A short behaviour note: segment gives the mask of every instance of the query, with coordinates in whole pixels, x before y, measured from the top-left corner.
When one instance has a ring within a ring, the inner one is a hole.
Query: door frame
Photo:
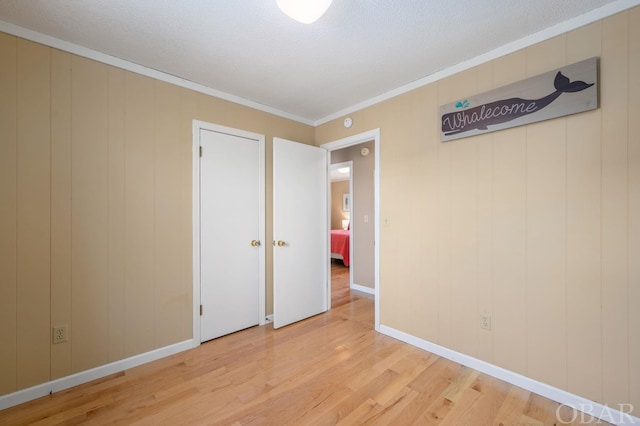
[[[251,132],[197,120],[193,120],[192,125],[192,234],[193,246],[192,257],[193,279],[192,283],[193,301],[192,335],[193,347],[198,347],[201,343],[200,306],[201,301],[200,292],[200,194],[200,131],[206,130],[254,140],[259,144],[259,239],[262,243],[259,248],[259,286],[258,290],[259,294],[258,301],[259,325],[265,325],[266,299],[266,268],[265,264],[266,240],[265,226],[266,222],[265,205],[265,136]]]
[[[342,162],[329,165],[329,183],[329,195],[328,199],[329,203],[329,212],[332,212],[332,188],[330,175],[333,168],[348,167],[350,168],[349,181],[350,206],[349,219],[349,228],[351,231],[351,236],[349,239],[349,259],[350,263],[349,284],[350,288],[354,285],[354,280],[353,255],[353,244],[355,232],[354,233],[353,224],[351,219],[352,207],[354,205],[353,182],[353,160]],[[331,217],[329,217],[329,228],[331,231]],[[330,303],[331,297],[329,297],[329,309],[331,308]],[[331,283],[331,274],[329,274],[329,280]],[[329,290],[331,290],[331,285],[329,285]],[[329,247],[330,251],[331,254],[331,247]]]
[[[344,148],[366,142],[374,141],[374,147],[374,221],[374,292],[375,318],[374,323],[376,331],[380,331],[380,229],[380,129],[379,128],[320,145],[328,151],[327,162],[328,169],[331,165],[331,152],[335,150]],[[327,216],[329,216],[327,227],[328,250],[330,251],[330,209]],[[330,287],[331,283],[328,282],[329,289],[328,294],[330,307],[331,292]],[[328,185],[330,191],[330,176],[327,177]],[[328,208],[330,208],[330,202]]]

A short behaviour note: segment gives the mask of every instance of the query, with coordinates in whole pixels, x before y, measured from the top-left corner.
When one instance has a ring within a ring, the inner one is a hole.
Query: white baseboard
[[[373,295],[375,294],[375,290],[372,288],[360,285],[354,283],[350,285],[350,288],[361,292]]]
[[[128,369],[178,353],[193,348],[193,343],[192,339],[181,342],[111,363],[54,380],[12,393],[0,397],[0,410],[4,409],[45,396],[58,391],[66,389]]]
[[[562,404],[573,408],[583,413],[591,415],[604,421],[618,425],[640,425],[640,419],[625,412],[587,399],[508,370],[422,339],[381,324],[379,332],[442,357],[492,376]],[[619,408],[632,408],[630,404],[621,404]],[[579,414],[577,420],[581,419]],[[562,424],[561,420],[558,424]]]

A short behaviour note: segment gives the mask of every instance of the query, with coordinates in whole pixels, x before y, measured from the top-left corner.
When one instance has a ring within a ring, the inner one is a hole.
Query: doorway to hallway
[[[369,295],[374,298],[375,314],[375,330],[379,329],[380,322],[379,307],[379,243],[379,230],[380,224],[379,213],[380,171],[379,159],[380,143],[380,129],[376,129],[326,144],[320,145],[329,151],[329,165],[353,160],[354,186],[349,195],[349,227],[352,232],[353,240],[356,244],[363,243],[364,249],[353,248],[351,252],[352,256],[349,260],[350,265],[354,266],[349,286],[349,297],[345,290],[332,301],[332,305],[348,299],[354,293]],[[363,172],[369,182],[369,191],[358,190],[356,181],[358,172]],[[370,162],[369,168],[356,164],[363,159]],[[332,276],[336,274],[336,267],[332,265],[327,265]],[[369,206],[358,208],[358,199]],[[364,275],[359,275],[357,265],[361,265]],[[347,270],[341,269],[343,276],[347,276]],[[364,238],[369,230],[369,238]],[[360,258],[363,254],[367,260]],[[331,279],[332,287],[335,283]]]

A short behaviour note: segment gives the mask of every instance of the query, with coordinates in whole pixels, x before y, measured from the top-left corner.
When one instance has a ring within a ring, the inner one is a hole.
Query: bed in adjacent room
[[[331,230],[331,259],[341,259],[345,266],[349,266],[350,260],[349,252],[350,248],[350,229],[345,230]]]

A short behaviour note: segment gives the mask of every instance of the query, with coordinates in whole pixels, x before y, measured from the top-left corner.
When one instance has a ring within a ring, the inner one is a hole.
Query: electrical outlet
[[[52,340],[53,344],[55,344],[62,343],[67,341],[67,328],[66,324],[61,326],[54,326],[53,329],[53,335]]]
[[[486,330],[491,330],[491,315],[487,314],[482,314],[480,317],[480,328]]]

